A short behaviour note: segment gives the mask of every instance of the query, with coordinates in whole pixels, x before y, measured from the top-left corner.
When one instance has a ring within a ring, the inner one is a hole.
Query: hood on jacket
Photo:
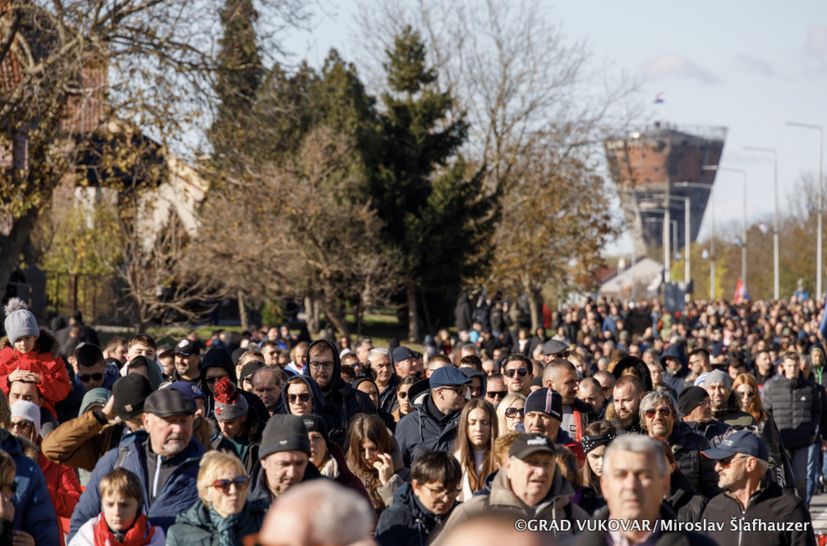
[[[679,343],[675,343],[669,345],[663,352],[660,359],[660,363],[666,368],[664,362],[667,357],[671,357],[677,360],[680,364],[681,368],[680,372],[688,371],[688,357],[687,357],[684,345]]]
[[[479,371],[473,368],[467,367],[460,367],[459,370],[462,373],[468,378],[470,379],[478,376],[481,380],[481,397],[485,397],[487,386],[487,379],[486,375]]]
[[[285,413],[290,414],[290,410],[289,405],[286,400],[289,385],[296,382],[302,382],[307,385],[311,393],[312,401],[313,414],[318,415],[324,415],[324,411],[325,401],[324,396],[317,382],[307,375],[297,375],[290,378],[286,381],[282,390],[282,398],[285,399],[284,406]]]
[[[211,368],[221,368],[226,371],[231,381],[237,385],[237,380],[235,368],[233,364],[231,355],[224,349],[220,347],[215,347],[208,350],[204,355],[200,364],[200,371],[199,382],[202,389],[205,393],[210,391],[204,389],[206,377],[206,371]]]
[[[636,370],[644,387],[644,393],[653,390],[652,382],[648,366],[639,358],[632,356],[628,356],[618,361],[612,370],[613,375],[617,380],[622,376],[624,371],[630,368]]]
[[[339,356],[339,352],[334,344],[326,339],[320,339],[313,342],[308,346],[307,353],[308,364],[305,367],[303,374],[310,377],[310,355],[313,348],[322,344],[326,345],[331,350],[334,366],[330,385],[328,389],[321,389],[325,393],[339,390],[345,385],[340,375],[341,363]]]
[[[130,361],[119,370],[120,377],[125,377],[128,373],[131,364],[135,361],[139,359],[143,360],[148,370],[148,380],[153,392],[157,390],[163,381],[163,377],[161,367],[155,359],[151,359],[144,356],[137,356]],[[107,366],[105,373],[110,373],[110,368]]]

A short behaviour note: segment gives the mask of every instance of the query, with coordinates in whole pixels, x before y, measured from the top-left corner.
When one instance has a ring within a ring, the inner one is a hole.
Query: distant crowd
[[[240,334],[218,331],[204,343],[193,333],[171,345],[159,345],[147,334],[111,339],[104,345],[79,314],[47,331],[22,301],[14,299],[6,304],[0,368],[0,545],[365,545],[516,545],[579,544],[610,546],[689,544],[814,546],[816,541],[808,508],[813,495],[825,489],[827,402],[824,341],[827,325],[821,305],[813,300],[691,302],[681,313],[669,313],[657,302],[626,303],[598,300],[541,313],[542,325],[531,331],[518,309],[499,297],[459,300],[455,330],[442,329],[425,338],[422,353],[408,346],[375,347],[370,339],[296,336],[286,327],[264,327]]]

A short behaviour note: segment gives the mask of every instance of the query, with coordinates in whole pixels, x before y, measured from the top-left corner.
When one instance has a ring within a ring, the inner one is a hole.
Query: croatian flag
[[[749,299],[745,284],[744,284],[742,279],[739,277],[737,281],[733,301],[733,303],[741,303]]]
[[[663,104],[665,101],[665,93],[661,91],[657,93],[654,102],[656,104]]]

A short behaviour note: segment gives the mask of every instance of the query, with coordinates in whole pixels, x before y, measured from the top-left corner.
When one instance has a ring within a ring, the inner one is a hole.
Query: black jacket
[[[425,546],[435,537],[450,513],[444,516],[438,516],[428,511],[417,499],[410,484],[405,484],[400,487],[395,495],[393,504],[381,513],[377,526],[375,539],[380,546]]]
[[[683,522],[699,522],[703,511],[707,503],[707,499],[698,493],[684,475],[677,469],[671,473],[670,482],[670,494],[665,500],[665,504],[669,506],[676,515],[677,520]]]
[[[684,422],[692,431],[705,437],[709,441],[711,445],[715,445],[730,428],[730,426],[723,422],[716,420],[705,422]]]
[[[406,415],[396,426],[395,437],[402,454],[404,467],[410,468],[412,462],[415,457],[414,450],[433,450],[452,451],[453,445],[456,438],[459,418],[461,412],[458,410],[446,415],[440,415],[436,409],[431,399],[431,394],[427,394],[419,410]]]
[[[764,403],[765,409],[772,414],[780,434],[784,446],[788,449],[793,450],[811,445],[816,442],[822,411],[821,402],[817,388],[814,384],[805,380],[800,373],[797,378],[791,379],[780,377],[766,385],[763,392]]]
[[[277,499],[270,490],[267,483],[266,472],[259,461],[255,466],[251,474],[251,486],[248,501],[263,500],[269,505]],[[300,483],[303,483],[313,479],[323,478],[317,468],[308,460],[307,466],[303,477]]]
[[[328,438],[337,443],[340,447],[345,448],[349,423],[354,415],[358,413],[376,413],[371,400],[367,395],[354,389],[347,383],[342,380],[340,374],[341,364],[337,348],[329,341],[322,339],[314,342],[308,347],[307,353],[309,356],[315,345],[324,344],[328,345],[332,352],[334,365],[331,383],[327,390],[323,390],[325,404],[323,416],[328,428]],[[310,364],[305,367],[304,373],[310,376]]]
[[[724,523],[726,528],[721,532],[710,532],[710,536],[716,540],[720,546],[812,546],[816,544],[809,513],[802,500],[797,498],[793,493],[782,490],[776,483],[767,480],[764,487],[754,493],[745,511],[739,502],[727,492],[722,493],[710,500],[702,516],[705,521]],[[802,527],[806,525],[806,530],[798,531],[772,531],[765,529],[755,530],[754,521],[774,524],[798,523]],[[738,523],[742,520],[753,527],[748,528]],[[736,521],[734,531],[731,526],[733,517]]]
[[[668,440],[676,462],[681,472],[698,492],[709,499],[720,491],[717,485],[718,476],[714,468],[715,462],[705,458],[700,454],[701,450],[709,449],[710,445],[706,438],[692,431],[689,426],[682,422],[677,422]]]

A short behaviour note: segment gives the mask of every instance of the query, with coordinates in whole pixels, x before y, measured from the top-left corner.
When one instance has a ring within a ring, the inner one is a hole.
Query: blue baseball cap
[[[742,429],[728,436],[721,441],[714,447],[710,449],[701,451],[702,455],[709,459],[716,460],[726,459],[737,454],[745,454],[765,461],[769,461],[769,451],[767,443],[760,437],[750,430]]]
[[[391,354],[391,358],[393,363],[395,364],[404,360],[412,359],[421,357],[421,354],[407,347],[401,346],[394,348]]]
[[[441,387],[449,387],[466,385],[470,383],[471,379],[454,366],[450,365],[438,369],[430,376],[429,380],[430,388],[433,389]]]

